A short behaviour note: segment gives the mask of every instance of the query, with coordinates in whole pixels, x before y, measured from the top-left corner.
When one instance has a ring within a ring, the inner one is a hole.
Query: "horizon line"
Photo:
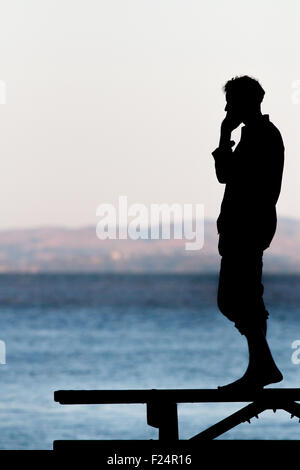
[[[68,231],[77,230],[81,230],[91,228],[96,228],[97,224],[96,221],[94,226],[92,223],[90,223],[79,225],[72,225],[50,224],[41,224],[33,226],[13,227],[0,228],[0,233],[14,231],[25,231],[50,229],[59,229]],[[300,223],[300,214],[299,217],[284,215],[277,215],[277,220],[288,220]],[[209,217],[205,217],[204,222],[212,223],[216,223],[217,218]],[[176,221],[171,221],[171,224],[176,224]],[[192,220],[196,220],[193,217]]]

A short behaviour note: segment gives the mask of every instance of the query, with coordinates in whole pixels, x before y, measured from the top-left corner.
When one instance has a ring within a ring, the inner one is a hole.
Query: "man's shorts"
[[[218,250],[222,256],[221,261],[217,299],[219,309],[229,320],[233,321],[241,333],[247,328],[257,325],[261,325],[268,317],[268,313],[265,308],[263,297],[264,288],[262,282],[263,250],[248,247],[243,249],[238,247],[225,251],[224,247]]]

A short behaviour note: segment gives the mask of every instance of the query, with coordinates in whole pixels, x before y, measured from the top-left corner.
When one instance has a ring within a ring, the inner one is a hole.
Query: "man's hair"
[[[223,89],[226,94],[233,95],[237,95],[239,96],[244,95],[248,99],[252,101],[256,101],[257,103],[261,103],[264,97],[265,92],[258,80],[257,80],[246,75],[244,76],[237,76],[228,81],[224,86]]]

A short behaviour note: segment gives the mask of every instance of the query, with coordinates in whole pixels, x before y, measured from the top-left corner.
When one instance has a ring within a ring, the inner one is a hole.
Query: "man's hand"
[[[240,117],[234,115],[228,112],[227,113],[225,117],[222,122],[221,127],[221,133],[222,131],[222,130],[227,133],[230,133],[240,125],[242,121]]]
[[[241,119],[227,112],[226,116],[222,122],[221,127],[221,133],[220,138],[219,147],[232,147],[231,140],[231,132],[238,127],[241,123]]]

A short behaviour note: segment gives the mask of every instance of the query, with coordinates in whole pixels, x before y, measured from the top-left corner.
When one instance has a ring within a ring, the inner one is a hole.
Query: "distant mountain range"
[[[196,251],[188,251],[183,248],[187,240],[129,240],[99,240],[96,234],[96,226],[89,226],[80,228],[46,227],[27,229],[0,230],[0,272],[4,273],[19,272],[39,273],[68,272],[94,272],[103,273],[107,272],[132,273],[146,272],[151,273],[191,273],[218,272],[220,259],[217,249],[217,233],[215,220],[205,219],[205,236],[203,249]],[[291,218],[281,217],[278,221],[277,231],[270,248],[264,253],[264,272],[283,273],[300,273],[300,220]]]

